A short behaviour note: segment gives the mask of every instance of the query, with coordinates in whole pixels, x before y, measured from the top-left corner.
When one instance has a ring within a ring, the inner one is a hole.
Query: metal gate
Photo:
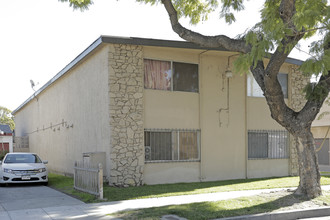
[[[330,165],[329,160],[329,138],[326,138],[324,143],[321,149],[317,152],[318,156],[318,163],[321,165]],[[316,138],[315,141],[315,145],[317,150],[321,145],[321,143],[322,143],[324,139],[322,138]]]

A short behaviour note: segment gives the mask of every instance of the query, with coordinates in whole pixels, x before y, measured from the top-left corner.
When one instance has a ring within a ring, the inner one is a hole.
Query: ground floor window
[[[248,130],[248,159],[278,159],[289,158],[289,136],[287,131],[281,130]]]
[[[200,130],[180,130],[150,129],[146,129],[144,133],[145,157],[145,161],[147,162],[186,161],[200,161]]]

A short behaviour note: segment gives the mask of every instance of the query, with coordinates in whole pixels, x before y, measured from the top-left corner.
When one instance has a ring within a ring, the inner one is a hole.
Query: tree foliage
[[[11,110],[8,109],[8,108],[1,106],[0,107],[0,124],[5,124],[10,126],[11,130],[14,130],[15,126],[14,119],[12,115],[11,114]]]

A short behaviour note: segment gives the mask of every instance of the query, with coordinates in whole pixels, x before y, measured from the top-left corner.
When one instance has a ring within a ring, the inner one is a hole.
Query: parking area
[[[51,207],[62,206],[80,205],[84,203],[79,200],[60,192],[48,187],[40,185],[33,185],[29,184],[27,185],[20,184],[18,185],[11,185],[4,187],[0,187],[0,211],[11,211],[27,209],[31,209]]]

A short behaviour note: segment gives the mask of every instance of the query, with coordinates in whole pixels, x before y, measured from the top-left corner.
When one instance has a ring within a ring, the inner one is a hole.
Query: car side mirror
[[[0,165],[2,165],[2,161],[0,161]]]
[[[46,160],[42,162],[44,163],[42,164],[48,164],[48,161]]]

